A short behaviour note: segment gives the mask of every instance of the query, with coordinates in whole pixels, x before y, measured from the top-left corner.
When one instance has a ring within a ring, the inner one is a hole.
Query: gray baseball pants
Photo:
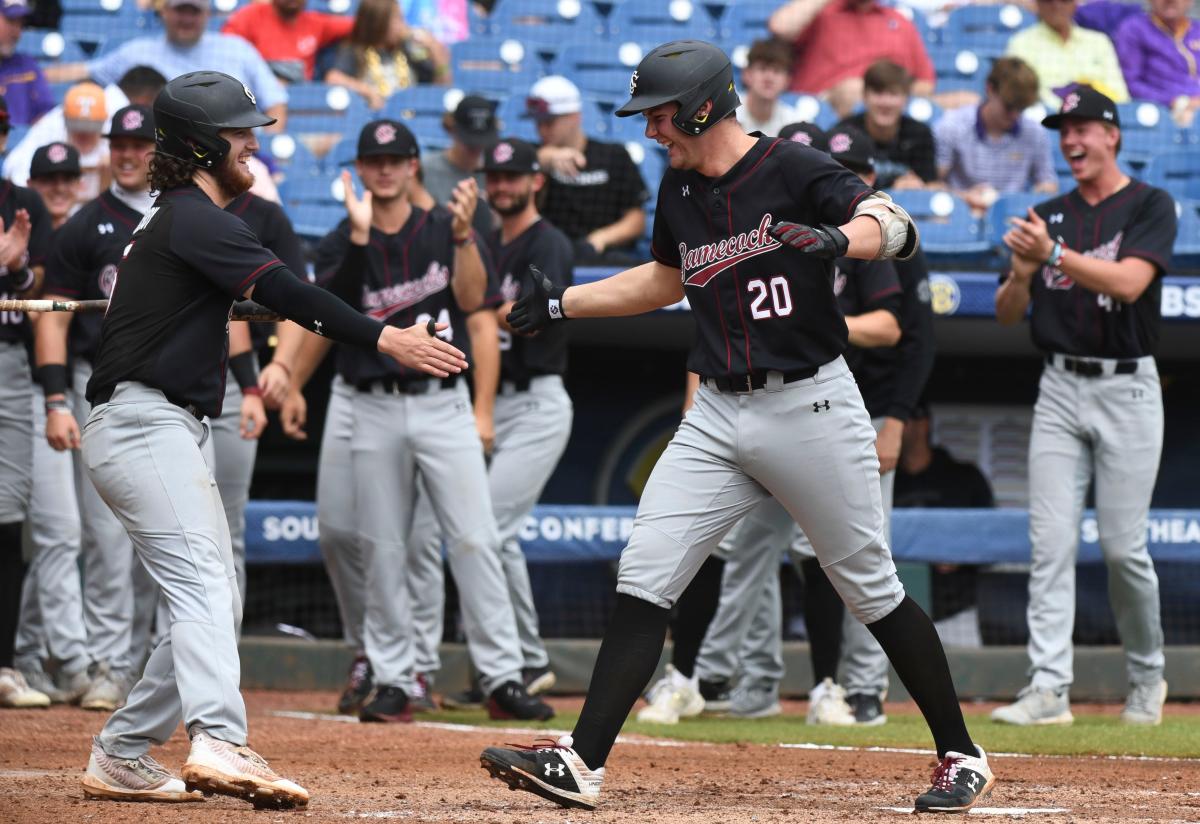
[[[27,353],[24,344],[0,342],[0,524],[26,521],[32,486],[32,440],[33,432],[32,415],[33,389]]]
[[[1068,687],[1073,681],[1072,633],[1075,610],[1075,570],[1081,517],[1089,482],[1095,481],[1095,507],[1101,550],[1107,566],[1110,602],[1126,655],[1129,681],[1136,684],[1157,682],[1162,676],[1164,659],[1158,580],[1146,547],[1148,513],[1159,464],[1164,426],[1161,387],[1154,358],[1140,358],[1135,374],[1114,374],[1115,361],[1103,361],[1105,375],[1087,378],[1061,368],[1061,356],[1052,356],[1040,379],[1029,447],[1030,537],[1032,548],[1028,616],[1032,686],[1057,690]]]
[[[240,411],[243,395],[231,371],[227,376],[225,397],[221,415],[211,422],[212,436],[211,440],[215,462],[213,471],[221,496],[230,532],[240,595],[244,606],[246,595],[246,542],[245,538],[246,528],[245,514],[259,441],[255,439],[243,439],[240,434]]]
[[[691,408],[650,476],[618,573],[618,591],[669,609],[728,530],[757,504],[773,494],[808,535],[835,588],[852,613],[866,624],[888,615],[905,597],[886,541],[873,428],[854,379],[841,357],[821,367],[814,377],[785,384],[781,373],[769,373],[765,388],[745,393],[721,393],[702,382]]]
[[[416,674],[411,602],[407,578],[417,475],[424,481],[446,544],[447,557],[459,586],[469,653],[488,693],[507,681],[521,681],[521,664],[515,620],[498,555],[499,542],[487,487],[487,473],[465,382],[446,390],[433,379],[426,394],[397,394],[378,387],[370,392],[357,392],[353,400],[352,467],[367,577],[364,645],[377,683],[412,691]]]
[[[246,710],[239,690],[240,668],[236,638],[241,612],[228,528],[214,478],[200,451],[209,434],[209,425],[167,401],[160,391],[134,382],[119,383],[110,401],[94,408],[83,433],[82,453],[85,466],[99,493],[128,531],[136,552],[165,599],[171,627],[154,648],[144,672],[123,706],[110,717],[99,737],[103,749],[119,758],[136,758],[152,745],[164,743],[182,720],[190,731],[202,730],[216,738],[242,746],[246,741]]]

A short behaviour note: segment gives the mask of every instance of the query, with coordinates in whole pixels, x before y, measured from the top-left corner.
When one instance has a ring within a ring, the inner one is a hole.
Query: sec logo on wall
[[[954,279],[941,274],[931,274],[929,278],[929,289],[932,309],[936,315],[952,315],[956,313],[961,303],[961,294],[960,287]]]

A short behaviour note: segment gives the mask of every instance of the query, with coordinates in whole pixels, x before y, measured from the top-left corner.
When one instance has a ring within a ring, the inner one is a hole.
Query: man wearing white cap
[[[649,195],[638,169],[622,145],[594,140],[585,134],[582,125],[582,103],[579,89],[565,77],[553,75],[542,78],[533,85],[527,99],[527,116],[534,118],[542,144],[539,150],[539,161],[549,174],[543,215],[568,236],[574,244],[577,265],[601,261],[618,263],[632,259],[632,245],[644,234],[645,212],[642,205]]]

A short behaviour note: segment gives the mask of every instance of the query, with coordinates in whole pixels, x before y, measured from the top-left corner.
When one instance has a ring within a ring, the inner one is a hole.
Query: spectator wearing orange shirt
[[[885,58],[905,68],[914,78],[912,93],[918,97],[932,94],[935,77],[934,68],[918,30],[901,13],[874,0],[790,0],[772,14],[767,26],[774,36],[794,42],[795,56],[791,87],[793,91],[820,95],[828,100],[840,117],[848,116],[862,100],[864,73],[871,64]]]
[[[353,17],[329,14],[306,10],[306,0],[271,0],[244,6],[231,15],[222,27],[222,32],[239,36],[251,43],[266,61],[275,75],[285,82],[294,83],[313,80],[317,51],[348,36],[354,25]]]

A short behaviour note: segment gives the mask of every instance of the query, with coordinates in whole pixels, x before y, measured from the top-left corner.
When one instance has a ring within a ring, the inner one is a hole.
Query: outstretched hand
[[[846,236],[839,228],[830,225],[812,226],[784,221],[772,223],[768,229],[770,235],[785,244],[805,254],[820,258],[831,259],[844,256],[848,250],[849,242]]]
[[[463,352],[437,337],[436,333],[449,327],[446,323],[420,323],[404,329],[398,327],[386,326],[378,341],[378,350],[383,354],[390,356],[403,366],[442,378],[462,372],[468,365]]]
[[[507,314],[505,321],[513,331],[523,335],[531,335],[543,330],[551,321],[567,319],[561,303],[566,288],[555,286],[552,281],[532,264],[529,268],[533,288],[514,303],[512,311]]]
[[[1054,248],[1054,242],[1049,234],[1047,224],[1031,206],[1027,212],[1028,220],[1015,217],[1010,221],[1012,227],[1003,237],[1004,244],[1016,254],[1033,261],[1044,262],[1049,258]]]

